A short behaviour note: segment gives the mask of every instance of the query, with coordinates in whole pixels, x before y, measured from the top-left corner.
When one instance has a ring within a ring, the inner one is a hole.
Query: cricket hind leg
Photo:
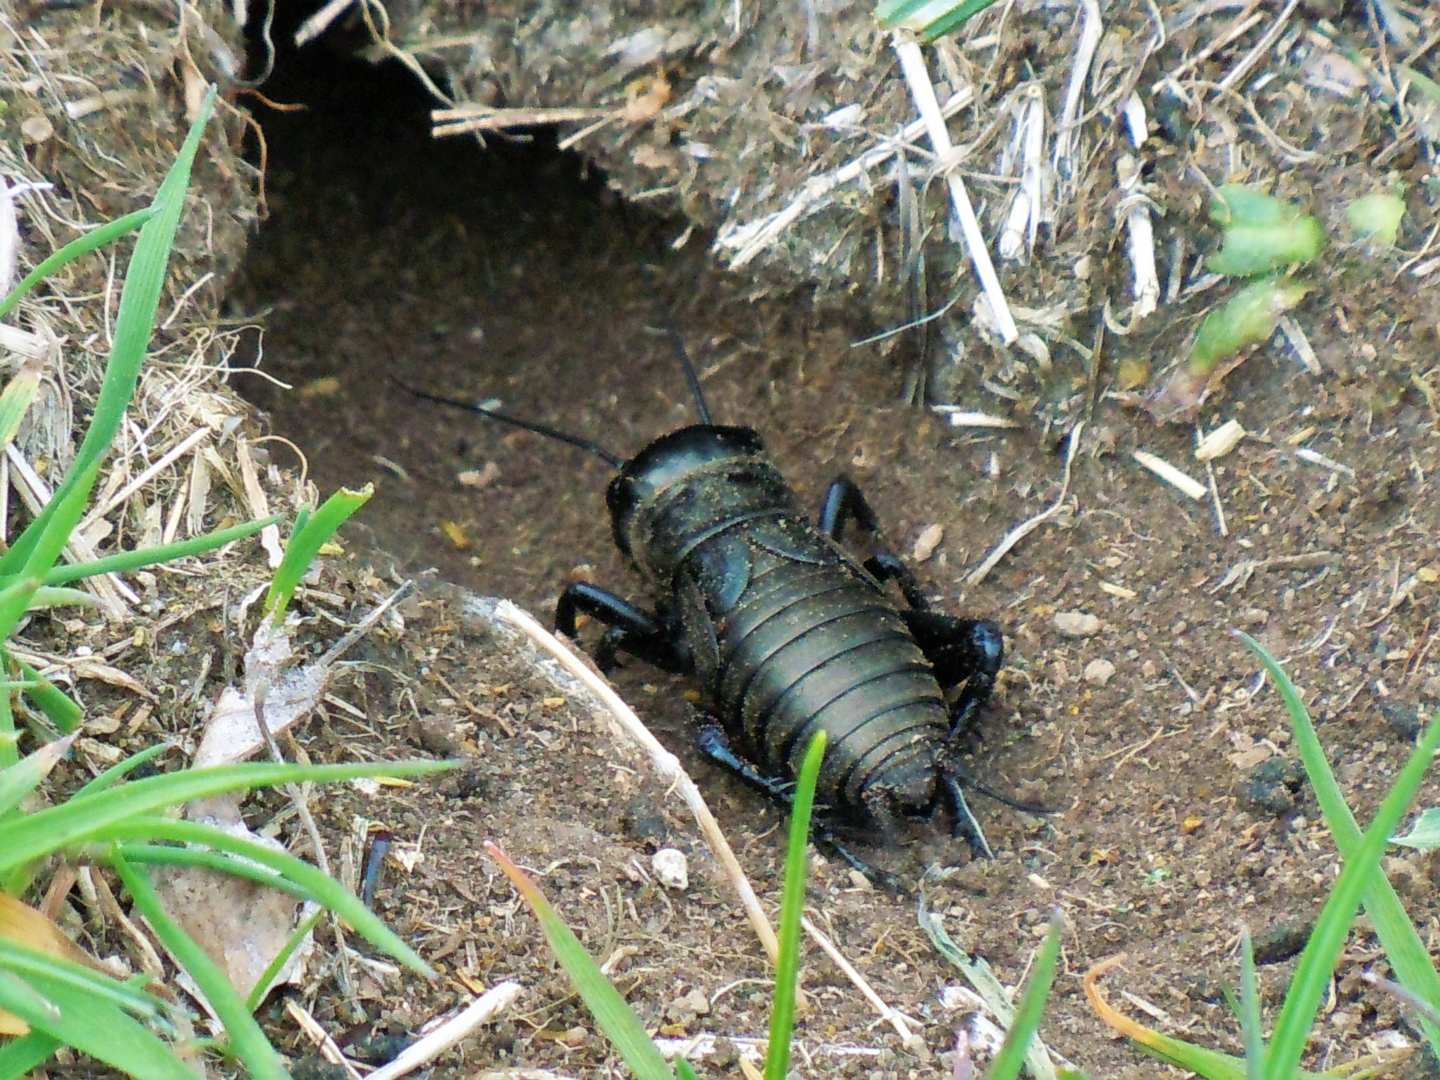
[[[787,808],[794,807],[794,782],[786,778],[763,773],[738,755],[731,747],[728,736],[721,725],[712,721],[702,724],[696,738],[697,749],[709,760],[730,772],[745,783]],[[877,885],[902,895],[908,891],[897,877],[870,864],[839,839],[834,826],[820,807],[811,819],[811,839],[818,847],[836,856]]]

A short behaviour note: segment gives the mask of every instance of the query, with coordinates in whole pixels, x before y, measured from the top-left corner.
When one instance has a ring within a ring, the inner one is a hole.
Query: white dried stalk
[[[939,405],[931,407],[934,412],[944,415],[952,427],[965,427],[989,429],[1015,429],[1021,427],[1020,423],[1014,419],[961,408],[953,405]]]
[[[1134,450],[1132,454],[1133,459],[1148,470],[1192,499],[1197,501],[1203,499],[1207,493],[1207,487],[1158,456],[1142,450]]]
[[[319,36],[342,14],[357,1],[355,0],[330,0],[322,8],[307,18],[295,32],[293,40],[295,45],[299,47]]]
[[[1314,349],[1300,325],[1290,315],[1282,315],[1278,321],[1278,326],[1308,372],[1315,376],[1323,375],[1323,368]]]
[[[465,1038],[480,1025],[492,1019],[511,1005],[522,992],[522,985],[512,980],[497,984],[458,1013],[445,1020],[399,1054],[391,1062],[369,1074],[368,1080],[395,1080],[424,1066]]]
[[[716,238],[715,248],[735,251],[726,264],[731,270],[743,267],[769,246],[794,223],[830,205],[832,192],[858,179],[902,150],[904,146],[926,133],[925,121],[917,120],[906,126],[897,139],[878,144],[844,165],[823,174],[809,178],[801,187],[800,194],[784,208],[755,221],[724,227]],[[966,87],[951,95],[942,108],[942,115],[947,118],[970,104],[974,99],[974,88]]]
[[[1131,155],[1122,155],[1117,162],[1117,174],[1122,193],[1121,206],[1128,239],[1128,250],[1132,268],[1132,287],[1134,302],[1129,322],[1130,327],[1156,310],[1161,292],[1154,246],[1154,232],[1150,214],[1150,200],[1141,192],[1140,166]],[[1132,144],[1138,149],[1149,136],[1146,112],[1138,93],[1131,93],[1123,108],[1123,116]]]
[[[1019,334],[987,248],[986,243],[959,171],[952,167],[945,170],[945,179],[971,262],[992,312],[999,335],[1006,346],[1013,344]],[[920,47],[913,37],[897,31],[892,38],[893,47],[934,151],[941,161],[947,160],[953,148]]]
[[[1240,422],[1232,418],[1200,439],[1194,452],[1196,460],[1202,462],[1214,461],[1230,453],[1248,433]]]
[[[691,810],[738,897],[746,915],[773,964],[779,959],[778,939],[733,851],[698,788],[675,756],[662,745],[618,694],[581,659],[525,611],[509,601],[502,600],[496,604],[496,616],[517,629],[557,662],[573,678],[580,682],[599,702],[627,735],[644,749],[662,780],[676,791]]]
[[[1016,116],[1011,146],[1006,148],[1005,159],[1018,160],[1021,183],[1013,194],[998,243],[999,256],[1004,260],[1027,259],[1033,254],[1038,226],[1048,213],[1044,169],[1045,104],[1043,85],[1032,83],[1023,89],[1014,107]],[[1009,169],[1002,163],[1002,172],[1010,173]]]
[[[1079,129],[1078,117],[1084,86],[1103,32],[1103,25],[1098,0],[1082,0],[1077,12],[1080,28],[1064,101],[1057,127],[1053,159],[1054,170],[1057,181],[1056,202],[1062,205],[1069,202],[1078,183],[1075,148]]]

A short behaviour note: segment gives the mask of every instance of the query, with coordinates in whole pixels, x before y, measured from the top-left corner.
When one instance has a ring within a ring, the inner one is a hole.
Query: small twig
[[[1207,490],[1205,486],[1168,462],[1149,452],[1135,449],[1132,453],[1132,458],[1139,464],[1192,499],[1197,501],[1204,498]]]
[[[461,1041],[480,1025],[492,1019],[511,1004],[522,992],[521,984],[513,981],[506,981],[496,985],[459,1012],[439,1024],[404,1050],[386,1065],[369,1074],[368,1080],[395,1080],[425,1065]]]
[[[361,1075],[350,1061],[346,1058],[332,1038],[307,1010],[290,996],[285,999],[285,1010],[315,1046],[325,1060],[343,1069],[350,1080],[361,1080]]]
[[[694,814],[706,839],[721,865],[738,897],[746,915],[773,964],[778,960],[778,940],[739,862],[695,783],[684,770],[678,759],[661,744],[613,689],[569,648],[540,624],[527,612],[510,602],[501,600],[496,606],[496,616],[514,627],[555,660],[572,677],[581,683],[608,712],[626,734],[645,750],[660,777],[676,791]]]
[[[294,46],[300,47],[322,34],[336,19],[355,3],[355,0],[330,0],[323,7],[304,20],[293,36]]]
[[[917,1036],[912,1032],[904,1016],[881,999],[863,974],[856,969],[829,938],[806,917],[802,917],[802,926],[816,943],[839,968],[885,1021],[891,1025],[908,1048]]]
[[[1020,335],[990,257],[986,243],[959,171],[952,167],[945,170],[945,179],[972,264],[988,302],[1004,345],[1012,345]],[[924,123],[929,140],[938,158],[943,161],[948,159],[953,147],[920,47],[913,37],[898,31],[892,38],[892,44],[914,101]]]
[[[1037,528],[1060,512],[1066,504],[1073,462],[1077,456],[1085,421],[1076,422],[1069,435],[1069,445],[1062,476],[1061,489],[1054,503],[1043,511],[1013,528],[965,579],[966,586],[974,586],[983,581],[1013,547]]]
[[[1122,213],[1128,236],[1128,249],[1132,266],[1134,305],[1131,311],[1129,325],[1153,313],[1158,305],[1160,291],[1154,246],[1154,231],[1150,213],[1151,201],[1142,191],[1140,166],[1133,156],[1125,154],[1117,161],[1117,172],[1122,194],[1121,206],[1117,213]],[[1124,105],[1123,116],[1132,145],[1138,150],[1149,137],[1148,123],[1144,106],[1138,94],[1132,93]]]
[[[1103,30],[1103,24],[1098,0],[1083,0],[1077,7],[1076,17],[1080,24],[1080,29],[1060,117],[1058,121],[1052,161],[1058,182],[1057,203],[1068,202],[1078,183],[1075,158],[1075,145],[1079,127],[1077,119],[1085,85]]]

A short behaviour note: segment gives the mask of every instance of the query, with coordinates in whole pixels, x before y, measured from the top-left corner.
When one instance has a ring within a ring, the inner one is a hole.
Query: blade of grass
[[[0,1043],[0,1080],[19,1080],[49,1059],[60,1046],[60,1041],[42,1031],[31,1031],[30,1034]]]
[[[4,318],[33,287],[52,273],[78,258],[103,247],[145,224],[155,215],[157,208],[152,205],[102,224],[66,244],[44,259],[11,290],[0,302],[0,318]]]
[[[245,1065],[252,1076],[264,1080],[290,1080],[281,1059],[235,990],[228,977],[197,942],[169,917],[144,870],[133,867],[122,857],[112,852],[109,862],[128,892],[136,911],[143,915],[157,937],[199,988],[225,1028],[233,1052]]]
[[[0,450],[12,442],[24,418],[38,391],[43,364],[38,358],[26,361],[0,394]]]
[[[0,875],[55,851],[93,837],[98,831],[125,819],[211,795],[300,782],[330,782],[367,777],[402,777],[423,775],[455,767],[451,762],[356,762],[337,765],[309,765],[254,763],[190,770],[142,779],[93,794],[76,797],[16,820],[0,821]]]
[[[354,491],[342,488],[333,494],[313,513],[297,519],[296,528],[288,543],[265,600],[264,611],[277,625],[281,622],[295,590],[321,548],[347,519],[362,507],[373,494],[373,485],[367,484],[364,488]]]
[[[0,693],[0,769],[9,769],[15,767],[20,759],[18,749],[18,734],[15,728],[11,694],[8,690]]]
[[[78,727],[83,716],[83,711],[77,703],[25,661],[12,657],[8,657],[18,668],[23,679],[34,684],[25,691],[25,696],[54,726],[62,734],[69,734]],[[0,646],[0,658],[6,657],[6,651]]]
[[[1322,909],[1308,942],[1301,955],[1273,1030],[1266,1060],[1267,1076],[1290,1077],[1297,1069],[1332,972],[1371,878],[1383,876],[1379,865],[1389,839],[1409,808],[1440,745],[1440,718],[1432,721],[1397,777],[1360,842],[1345,858],[1343,870]]]
[[[284,945],[266,967],[247,996],[245,1003],[247,1011],[253,1013],[258,1007],[294,953],[302,944],[325,915],[325,910],[321,908],[316,910],[298,924]]]
[[[1267,650],[1248,634],[1236,634],[1258,658],[1273,681],[1288,711],[1296,736],[1296,746],[1327,825],[1343,858],[1349,861],[1358,846],[1361,834],[1323,751],[1311,719],[1292,681]],[[1417,996],[1429,1001],[1440,1001],[1440,977],[1423,942],[1388,879],[1382,874],[1375,876],[1364,892],[1362,901],[1399,982]],[[1440,1058],[1440,1026],[1421,1016],[1419,1023],[1433,1052]]]
[[[985,1080],[1016,1080],[1024,1066],[1028,1049],[1042,1018],[1057,965],[1063,924],[1058,912],[1052,916],[1046,938],[1039,949],[1035,963],[1004,1040],[985,1075]]]
[[[135,864],[201,867],[245,879],[285,893],[303,901],[312,901],[317,899],[308,889],[270,870],[222,852],[202,848],[173,846],[133,842],[121,842],[114,846],[127,861]]]
[[[429,977],[435,973],[418,954],[337,881],[310,864],[289,854],[202,823],[150,816],[140,816],[113,823],[94,833],[94,840],[168,841],[197,844],[266,866],[306,891],[308,896],[334,912],[373,945],[389,954],[417,973]]]
[[[802,936],[801,920],[804,904],[811,817],[815,790],[827,742],[827,733],[822,729],[817,731],[806,751],[798,777],[792,805],[778,933],[779,946],[765,1073],[766,1080],[787,1080],[793,1030],[800,941]]]
[[[506,875],[536,916],[548,945],[566,972],[596,1022],[639,1080],[671,1080],[674,1074],[651,1040],[639,1018],[601,970],[533,881],[496,844],[485,842],[485,849]]]
[[[272,515],[169,544],[119,553],[88,562],[55,567],[44,575],[45,586],[55,586],[90,577],[108,573],[126,572],[207,552],[255,534],[265,528],[282,520],[283,515]]]
[[[124,759],[100,773],[75,792],[74,797],[97,793],[111,787],[137,768],[173,748],[175,744],[167,741],[155,744]]]
[[[0,770],[0,819],[4,817],[19,804],[23,798],[37,787],[44,778],[68,751],[74,736],[48,743],[14,764]]]
[[[1243,928],[1241,936],[1241,978],[1239,1008],[1245,1051],[1246,1080],[1264,1080],[1264,1065],[1266,1049],[1263,1037],[1258,985],[1251,938],[1248,928]]]
[[[140,1018],[150,1019],[161,1015],[163,1003],[137,986],[122,982],[84,965],[26,947],[13,941],[0,938],[0,970],[6,970],[24,979],[39,978],[63,984],[106,1001]]]
[[[89,993],[42,977],[23,980],[0,971],[0,1007],[25,1021],[31,1028],[135,1077],[158,1080],[196,1080],[197,1074],[188,1068],[162,1040],[120,1009],[96,999]]]
[[[70,467],[51,500],[0,558],[0,574],[15,574],[30,563],[31,551],[49,529],[50,519],[62,503],[69,489],[95,470],[115,438],[136,385],[150,339],[176,230],[183,208],[192,165],[205,125],[212,113],[216,92],[211,86],[170,170],[160,185],[152,205],[154,212],[141,227],[123,284],[109,356],[88,429]]]

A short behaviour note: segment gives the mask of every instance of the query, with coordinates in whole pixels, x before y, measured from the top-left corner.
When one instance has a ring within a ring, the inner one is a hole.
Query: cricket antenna
[[[499,422],[571,445],[602,459],[617,470],[624,466],[626,460],[605,449],[593,441],[534,422],[521,419],[485,406],[467,401],[433,394],[408,385],[392,375],[389,379],[401,388],[417,398],[479,414]]]
[[[713,426],[712,418],[702,390],[699,378],[678,331],[667,322],[665,329],[683,371],[695,404],[700,421],[704,426]]]

